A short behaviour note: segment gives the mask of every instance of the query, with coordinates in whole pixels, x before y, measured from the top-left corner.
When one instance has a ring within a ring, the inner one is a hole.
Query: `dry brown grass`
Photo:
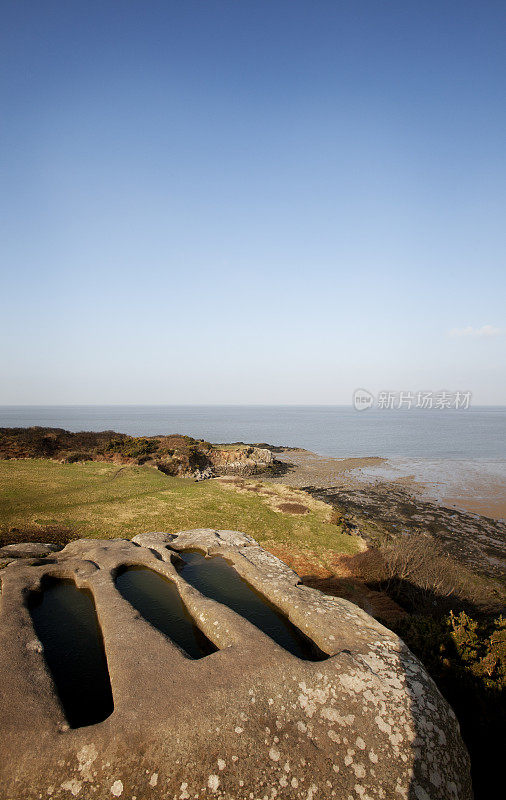
[[[280,511],[291,514],[305,514],[309,513],[309,508],[301,503],[291,502],[285,502],[280,504],[276,507]]]

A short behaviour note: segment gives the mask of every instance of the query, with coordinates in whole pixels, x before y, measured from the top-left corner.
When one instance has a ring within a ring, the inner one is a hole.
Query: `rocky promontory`
[[[67,463],[91,460],[96,461],[106,461],[125,465],[132,464],[152,466],[171,476],[191,477],[198,480],[229,474],[244,476],[265,473],[275,467],[275,459],[270,449],[263,445],[246,444],[241,442],[228,445],[214,445],[204,440],[178,434],[143,437],[135,437],[112,431],[95,432],[91,431],[72,432],[57,428],[31,427],[27,428],[0,428],[0,459],[19,458],[48,458]]]

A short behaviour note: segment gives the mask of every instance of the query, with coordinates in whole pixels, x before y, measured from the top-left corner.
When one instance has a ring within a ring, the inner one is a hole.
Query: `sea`
[[[91,430],[95,431],[112,430],[136,436],[180,433],[218,443],[232,442],[265,443],[303,448],[322,455],[339,458],[373,456],[388,458],[455,459],[506,460],[506,406],[477,406],[466,409],[369,409],[358,411],[350,406],[270,406],[208,405],[204,406],[150,405],[69,405],[65,406],[0,406],[0,427],[42,426],[63,428],[72,431]]]

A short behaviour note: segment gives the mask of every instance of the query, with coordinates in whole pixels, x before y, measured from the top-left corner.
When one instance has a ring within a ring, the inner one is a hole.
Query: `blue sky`
[[[2,2],[0,33],[1,330],[0,403],[350,403],[353,390],[472,390],[475,403],[506,403],[505,235],[506,177],[506,4],[502,2],[427,2],[230,0],[17,2]]]

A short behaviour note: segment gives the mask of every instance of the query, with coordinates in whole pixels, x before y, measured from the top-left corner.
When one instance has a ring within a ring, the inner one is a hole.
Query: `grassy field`
[[[339,526],[330,522],[329,507],[296,490],[271,484],[264,486],[256,480],[240,481],[240,485],[214,480],[198,482],[180,478],[169,477],[150,467],[136,466],[119,467],[114,464],[89,461],[71,464],[63,464],[44,459],[14,459],[0,461],[0,533],[3,541],[44,539],[43,533],[52,527],[70,530],[73,538],[86,537],[104,538],[121,537],[130,538],[139,533],[149,531],[175,532],[179,530],[202,527],[239,530],[251,535],[265,546],[287,544],[299,551],[314,553],[324,563],[335,553],[355,553],[361,548],[361,540],[340,531]],[[304,514],[285,513],[276,508],[286,502],[304,503],[310,511]]]

